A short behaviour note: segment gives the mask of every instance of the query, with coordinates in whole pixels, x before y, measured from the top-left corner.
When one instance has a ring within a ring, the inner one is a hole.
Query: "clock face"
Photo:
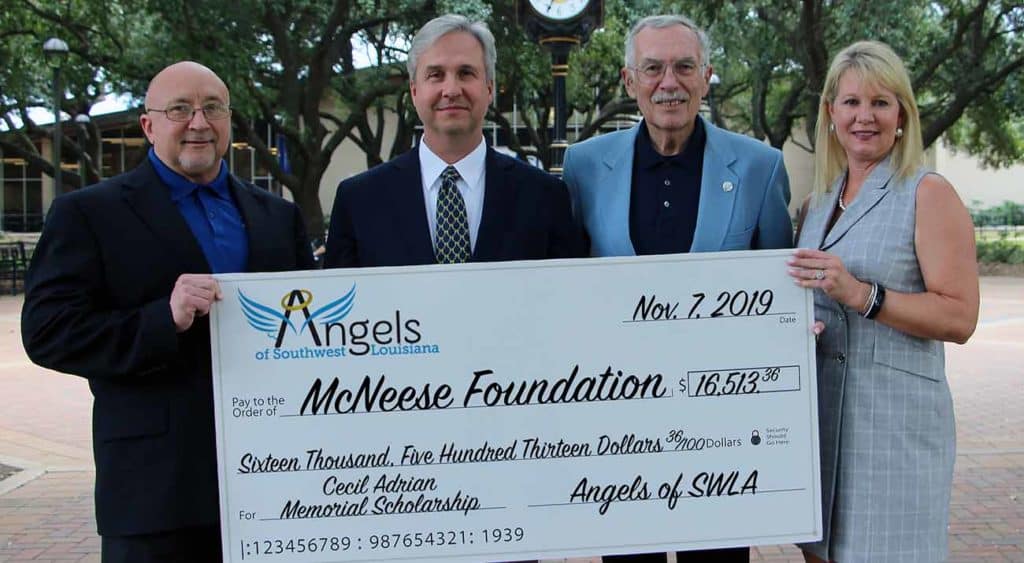
[[[590,0],[529,0],[530,4],[535,11],[542,16],[552,20],[562,21],[571,19],[582,13],[587,6]]]

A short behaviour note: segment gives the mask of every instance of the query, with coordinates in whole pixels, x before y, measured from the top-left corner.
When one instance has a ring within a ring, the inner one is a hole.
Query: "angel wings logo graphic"
[[[287,332],[298,336],[308,331],[314,343],[318,346],[324,345],[316,327],[317,323],[324,324],[337,323],[344,319],[353,308],[356,288],[354,283],[349,291],[342,296],[322,306],[311,311],[314,301],[312,291],[305,289],[293,289],[281,297],[279,309],[261,303],[247,296],[239,289],[238,296],[246,320],[253,329],[266,334],[269,338],[275,338],[275,348],[280,348]],[[292,313],[301,312],[304,318],[297,322],[291,318]]]

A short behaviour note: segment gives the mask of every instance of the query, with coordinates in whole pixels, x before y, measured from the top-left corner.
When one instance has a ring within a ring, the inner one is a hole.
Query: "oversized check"
[[[820,538],[821,521],[812,306],[810,293],[794,285],[786,272],[787,250],[650,257],[386,268],[218,276],[225,298],[212,310],[212,334],[221,514],[225,558],[231,561],[507,560],[797,542]]]

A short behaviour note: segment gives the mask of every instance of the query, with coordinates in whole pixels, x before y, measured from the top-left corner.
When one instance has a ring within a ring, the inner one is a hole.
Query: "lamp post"
[[[559,0],[555,2],[548,0],[519,0],[517,4],[517,21],[521,22],[528,36],[537,41],[551,53],[553,83],[554,121],[552,129],[550,172],[561,177],[564,152],[568,146],[566,124],[569,110],[566,98],[566,79],[569,69],[568,59],[571,49],[587,42],[594,29],[600,28],[603,20],[603,0]]]
[[[89,153],[88,148],[90,144],[90,134],[88,129],[91,119],[89,115],[85,113],[80,113],[74,116],[74,121],[77,127],[77,131],[81,150],[78,173],[81,179],[80,186],[84,187],[88,183],[86,171],[87,165],[87,160],[91,158],[95,159],[97,156]],[[97,167],[102,168],[101,160],[100,162]]]
[[[566,80],[569,68],[569,55],[572,48],[580,45],[581,41],[579,37],[551,37],[542,38],[539,42],[551,52],[551,69],[553,80],[554,114],[553,133],[550,145],[551,155],[551,164],[549,172],[562,176],[564,155],[568,146],[566,126],[568,115]]]
[[[708,101],[710,112],[711,121],[716,126],[720,126],[718,118],[718,113],[714,97],[714,93],[721,81],[720,77],[713,72],[709,80]]]
[[[62,134],[60,113],[61,109],[62,90],[60,79],[61,66],[69,51],[67,43],[55,36],[45,41],[43,48],[44,54],[53,69],[54,76],[53,80],[54,86],[54,123],[53,160],[54,172],[53,176],[54,186],[54,195],[58,196],[63,193],[61,177],[61,146]]]

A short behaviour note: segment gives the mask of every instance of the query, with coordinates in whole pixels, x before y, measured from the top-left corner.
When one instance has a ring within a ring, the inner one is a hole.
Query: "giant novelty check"
[[[795,286],[786,273],[787,250],[631,258],[503,263],[218,276],[225,297],[212,311],[212,334],[221,516],[225,559],[232,561],[494,561],[797,542],[820,538],[821,525],[812,305],[810,293]]]

